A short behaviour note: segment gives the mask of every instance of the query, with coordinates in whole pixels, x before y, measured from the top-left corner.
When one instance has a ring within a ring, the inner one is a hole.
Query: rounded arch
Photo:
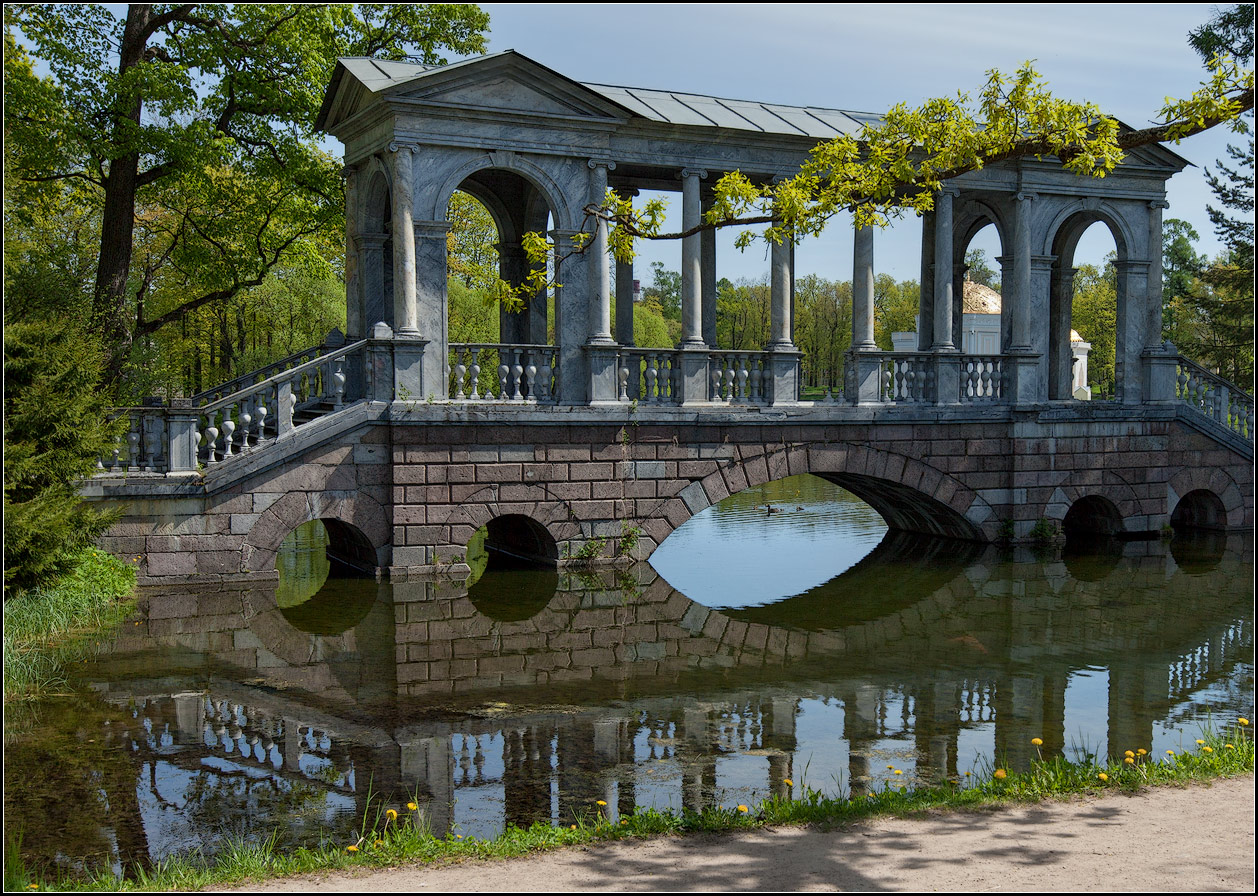
[[[1168,520],[1173,527],[1177,524],[1174,516],[1183,500],[1193,493],[1206,493],[1217,499],[1216,511],[1221,510],[1222,515],[1217,517],[1219,528],[1237,530],[1246,528],[1246,500],[1239,485],[1231,474],[1224,468],[1209,468],[1194,466],[1180,468],[1168,478],[1167,506]],[[1209,500],[1199,496],[1195,501]]]
[[[388,514],[378,501],[360,492],[289,492],[274,502],[260,514],[245,538],[242,548],[241,569],[253,572],[273,571],[277,553],[285,537],[300,525],[317,520],[322,521],[330,536],[329,557],[349,568],[377,575],[391,564],[392,552],[392,529]]]
[[[432,205],[424,211],[430,221],[446,221],[446,212],[451,196],[456,189],[465,189],[464,182],[478,172],[489,169],[497,169],[513,173],[524,179],[541,195],[554,219],[555,227],[560,230],[575,230],[578,225],[577,217],[561,186],[550,173],[540,166],[513,153],[498,152],[481,155],[455,168],[437,188],[428,193],[427,200]]]
[[[1104,223],[1114,239],[1118,260],[1124,260],[1130,257],[1133,247],[1138,244],[1133,231],[1123,212],[1111,203],[1093,198],[1067,201],[1057,209],[1044,233],[1044,242],[1037,254],[1054,256],[1060,261],[1072,261],[1075,249],[1084,232],[1095,223]]]
[[[358,233],[378,234],[386,232],[392,217],[392,176],[388,168],[378,156],[372,156],[358,176],[366,186],[360,195],[358,211]]]
[[[490,484],[468,496],[442,519],[430,520],[447,538],[447,543],[432,546],[439,556],[465,555],[468,545],[478,530],[489,526],[497,519],[510,518],[511,523],[499,524],[498,534],[502,544],[511,544],[514,538],[520,539],[520,545],[543,546],[542,556],[557,561],[566,553],[570,555],[586,540],[579,518],[567,502],[554,496],[544,485],[533,485],[513,488],[517,493],[512,501],[499,501],[500,485]],[[509,530],[516,530],[516,535],[507,534]]]
[[[1147,519],[1147,511],[1133,487],[1112,471],[1075,473],[1074,478],[1063,483],[1058,487],[1044,508],[1044,517],[1059,524],[1064,534],[1067,530],[1067,520],[1078,505],[1091,499],[1096,499],[1113,509],[1113,517],[1119,522],[1113,534],[1132,532],[1129,528],[1130,521]],[[1076,520],[1081,520],[1090,507],[1100,513],[1099,505],[1090,502],[1077,512]]]
[[[1071,504],[1062,521],[1062,529],[1068,541],[1084,536],[1117,536],[1123,532],[1123,518],[1115,504],[1104,496],[1092,494],[1083,497]]]
[[[1216,494],[1206,489],[1195,489],[1182,497],[1171,511],[1170,524],[1175,530],[1196,529],[1223,531],[1227,529],[1227,514],[1222,501]]]
[[[896,453],[857,445],[831,444],[812,447],[794,446],[727,464],[682,490],[678,496],[660,502],[653,511],[642,516],[649,542],[646,554],[691,517],[725,497],[751,487],[791,475],[812,473],[852,492],[874,508],[893,529],[970,541],[995,541],[1000,523],[993,509],[982,496],[957,479],[924,462]]]

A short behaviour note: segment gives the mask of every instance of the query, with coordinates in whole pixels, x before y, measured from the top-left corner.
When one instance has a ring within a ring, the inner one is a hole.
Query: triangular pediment
[[[635,117],[635,113],[602,95],[512,50],[440,67],[366,59],[340,59],[316,123],[317,128],[333,133],[339,124],[373,105],[396,104],[426,105],[504,114],[622,120]]]

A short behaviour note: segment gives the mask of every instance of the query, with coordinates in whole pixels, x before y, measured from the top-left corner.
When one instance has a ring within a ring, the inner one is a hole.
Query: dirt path
[[[1133,797],[1120,795],[1015,808],[937,814],[918,819],[878,821],[829,832],[792,828],[766,829],[747,834],[698,836],[575,848],[521,859],[275,880],[251,891],[271,892],[324,891],[376,892],[773,890],[1008,891],[1255,891],[1255,778],[1250,776],[1186,788],[1162,787]]]

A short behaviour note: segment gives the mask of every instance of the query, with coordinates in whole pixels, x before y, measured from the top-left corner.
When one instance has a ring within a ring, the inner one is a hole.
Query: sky
[[[1206,74],[1186,39],[1189,31],[1211,19],[1212,4],[965,5],[733,4],[603,4],[481,4],[491,17],[490,52],[513,49],[577,81],[671,90],[740,99],[881,113],[899,101],[916,105],[931,97],[978,91],[991,68],[1010,73],[1030,59],[1058,97],[1091,101],[1133,127],[1149,125],[1167,96],[1186,97]],[[1171,147],[1194,164],[1169,182],[1166,216],[1187,219],[1199,233],[1198,250],[1212,256],[1220,249],[1204,209],[1212,200],[1203,169],[1227,158],[1226,144],[1241,139],[1223,127]],[[852,277],[851,222],[838,217],[822,236],[797,248],[796,272],[846,280]],[[916,281],[919,275],[920,221],[912,217],[876,237],[875,264],[878,272]],[[769,270],[763,243],[740,254],[730,235],[718,242],[718,276],[758,278]],[[650,262],[658,260],[674,271],[681,267],[679,243],[644,245],[636,263],[638,278],[650,282]],[[1075,261],[1099,264],[1114,245],[1104,227],[1096,224],[1082,243]],[[985,248],[990,259],[1000,251],[990,227],[972,245]],[[670,209],[680,216],[680,194],[674,194]]]

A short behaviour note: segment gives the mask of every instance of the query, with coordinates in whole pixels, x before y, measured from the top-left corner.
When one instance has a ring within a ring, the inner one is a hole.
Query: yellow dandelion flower
[[[1226,749],[1235,749],[1234,745],[1230,743],[1226,743],[1225,746]]]
[[[407,803],[408,810],[414,811],[418,809],[418,807],[416,803],[412,801]]]
[[[749,811],[747,806],[741,804],[736,808],[741,812],[745,813]]]
[[[601,807],[608,805],[607,804],[607,802],[603,800],[597,800],[595,804]]]
[[[903,774],[902,770],[895,770],[894,773],[896,775],[901,775]]]
[[[1097,777],[1103,782],[1107,781],[1108,777],[1106,773],[1100,772]]]
[[[1243,726],[1247,726],[1250,724],[1248,719],[1242,717],[1238,717],[1237,721],[1239,725]]]
[[[1006,771],[1002,768],[997,768],[993,773],[993,777],[999,780],[1002,780],[1006,778]]]
[[[398,814],[396,810],[391,808],[386,811],[387,820],[391,821],[396,821]]]
[[[456,839],[460,839],[459,840],[463,839],[463,835],[459,834],[456,834]]]
[[[1195,743],[1196,742],[1198,745],[1202,745],[1206,742],[1202,739],[1196,739]]]
[[[358,852],[359,848],[357,845],[351,845],[346,847],[346,851],[350,853],[354,853]]]
[[[1125,756],[1130,758],[1135,756],[1135,754],[1132,750],[1127,750],[1124,754]]]
[[[971,772],[967,771],[966,773],[965,771],[965,777],[969,777],[971,776]]]
[[[1123,759],[1125,764],[1134,764],[1135,760],[1133,757],[1129,756]]]
[[[1147,754],[1148,752],[1145,748],[1141,748],[1137,750],[1137,755],[1139,756],[1143,756]]]
[[[1203,751],[1207,753],[1212,753],[1213,751],[1212,747],[1208,746],[1203,746]]]
[[[621,819],[620,822],[621,825],[625,825],[627,824],[627,820],[625,819]]]
[[[572,824],[569,829],[575,831],[577,828],[578,827],[574,824]]]
[[[786,778],[785,780],[784,778],[784,783],[788,786],[793,786],[793,782],[792,779]]]
[[[383,840],[377,839],[374,844],[377,847],[381,847],[385,845]]]
[[[893,770],[895,766],[891,765],[887,765],[887,769],[889,770]]]
[[[1031,743],[1035,746],[1041,746],[1043,743],[1042,739],[1038,737],[1034,737],[1036,738],[1032,738]]]

